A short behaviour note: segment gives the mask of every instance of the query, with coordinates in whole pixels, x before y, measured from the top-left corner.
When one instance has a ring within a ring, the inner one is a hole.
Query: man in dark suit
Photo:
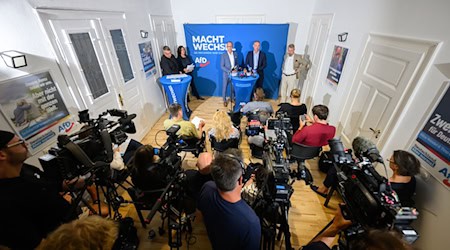
[[[160,66],[162,70],[162,74],[163,76],[173,74],[179,74],[180,72],[179,65],[176,59],[171,52],[170,47],[164,45],[163,50],[163,54],[161,58],[160,65]]]
[[[230,40],[227,44],[226,48],[226,52],[221,55],[220,65],[223,72],[222,93],[225,108],[227,105],[226,92],[228,84],[230,81],[229,75],[232,71],[236,71],[239,66],[239,63],[237,53],[233,51],[233,44]],[[233,92],[234,90],[232,84],[231,87],[231,96],[235,95],[234,94]]]
[[[255,88],[261,88],[263,87],[264,75],[264,69],[266,68],[267,64],[266,56],[264,52],[260,50],[260,43],[258,40],[253,43],[253,51],[249,51],[246,57],[245,64],[246,67],[250,67],[253,69],[251,70],[256,70],[259,76],[259,78],[256,83]]]

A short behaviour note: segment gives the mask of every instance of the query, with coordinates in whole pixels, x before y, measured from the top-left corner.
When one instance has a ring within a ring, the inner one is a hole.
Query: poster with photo
[[[69,115],[69,113],[58,90],[49,71],[41,73],[33,74],[8,80],[0,83],[0,109],[4,116],[16,133],[26,140],[40,133],[45,133],[45,130],[54,125]]]
[[[410,149],[413,153],[417,155],[421,162],[423,167],[429,172],[442,184],[450,191],[450,108],[450,88],[447,87],[445,93],[419,133],[416,139]]]
[[[327,76],[327,81],[332,84],[336,86],[339,84],[340,79],[345,62],[348,53],[348,49],[340,46],[334,46],[334,48],[330,65]]]
[[[139,44],[139,49],[141,58],[143,65],[144,71],[147,79],[152,75],[156,73],[155,63],[154,54],[153,56],[152,46],[150,41],[142,43]]]

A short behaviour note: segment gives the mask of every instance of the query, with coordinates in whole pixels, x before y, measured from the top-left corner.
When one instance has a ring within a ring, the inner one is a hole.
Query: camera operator
[[[134,157],[133,164],[134,166],[132,170],[131,176],[133,184],[138,188],[143,191],[153,190],[163,188],[168,184],[165,181],[166,173],[162,167],[157,164],[157,158],[154,154],[154,148],[150,145],[143,145],[136,150]],[[155,193],[153,194],[146,194],[144,199],[153,202],[158,198],[160,194]]]
[[[254,101],[250,102],[243,106],[241,113],[246,114],[253,112],[257,112],[258,118],[260,124],[265,124],[267,120],[274,111],[270,103],[263,101],[265,96],[264,90],[261,88],[256,88],[254,95]],[[260,135],[248,136],[248,144],[253,144],[259,147],[263,147],[264,139],[264,135],[258,134]]]
[[[223,153],[219,153],[213,161],[211,168],[211,174],[214,181],[210,181],[205,183],[200,193],[198,204],[198,208],[202,213],[210,241],[213,249],[259,249],[261,236],[261,227],[259,218],[251,208],[241,197],[241,192],[243,185],[243,167],[241,151],[237,149],[228,149]]]
[[[410,245],[403,241],[400,235],[394,231],[387,230],[371,229],[366,232],[351,242],[349,242],[349,250],[365,250],[369,249],[378,250],[406,250],[413,249]],[[350,226],[353,222],[345,219],[339,205],[331,225],[313,239],[308,245],[300,249],[305,250],[328,250],[332,249],[333,243],[336,235],[338,235],[340,231]]]
[[[212,154],[208,152],[202,152],[198,157],[196,165],[199,170],[190,169],[185,171],[187,184],[187,195],[196,201],[198,200],[199,194],[202,187],[205,183],[212,180],[211,172]]]
[[[62,223],[76,218],[76,215],[69,214],[70,208],[70,204],[58,193],[62,188],[61,184],[49,182],[43,178],[43,172],[36,168],[24,163],[28,157],[29,153],[24,141],[10,132],[6,131],[0,131],[0,229],[0,245],[4,245],[12,248],[27,249],[35,248],[46,235],[55,229]]]
[[[309,126],[305,126],[306,122],[300,119],[300,125],[298,131],[293,135],[292,142],[295,143],[300,144],[308,146],[320,147],[324,146],[328,144],[328,140],[332,139],[335,135],[336,129],[335,127],[328,124],[327,119],[329,113],[329,109],[324,105],[317,105],[312,108],[313,118],[313,124]]]
[[[166,119],[164,122],[164,129],[166,130],[173,126],[175,124],[176,124],[180,125],[180,129],[177,133],[178,136],[183,136],[192,138],[196,138],[200,139],[202,137],[203,129],[205,124],[204,120],[200,122],[198,130],[197,130],[195,126],[192,122],[183,120],[183,113],[181,105],[177,103],[174,103],[169,106],[169,112],[171,116],[171,119]]]

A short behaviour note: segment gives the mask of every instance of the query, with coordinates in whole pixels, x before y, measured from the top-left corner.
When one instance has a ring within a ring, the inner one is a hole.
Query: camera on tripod
[[[127,111],[112,109],[100,114],[97,119],[91,119],[87,110],[79,111],[79,122],[84,124],[83,128],[79,131],[70,135],[59,135],[57,146],[50,149],[47,155],[39,158],[41,164],[45,172],[48,177],[61,181],[65,179],[70,180],[77,177],[94,171],[99,176],[102,171],[105,178],[109,173],[109,164],[113,159],[113,154],[112,143],[120,145],[128,138],[127,133],[135,133],[136,129],[132,120],[137,116],[134,114],[128,115]],[[104,117],[108,115],[120,118],[115,121]]]
[[[394,191],[391,187],[387,179],[379,174],[371,163],[380,158],[377,150],[372,148],[359,155],[359,161],[353,160],[351,154],[345,150],[342,142],[338,139],[333,139],[328,142],[331,149],[333,165],[336,169],[338,182],[337,189],[341,195],[345,203],[344,213],[348,214],[353,223],[352,226],[344,231],[339,241],[340,246],[344,249],[348,247],[348,243],[365,231],[370,228],[387,229],[396,229],[404,235],[405,240],[411,243],[417,239],[418,235],[410,225],[413,220],[417,219],[418,213],[415,209],[407,207],[402,207]]]

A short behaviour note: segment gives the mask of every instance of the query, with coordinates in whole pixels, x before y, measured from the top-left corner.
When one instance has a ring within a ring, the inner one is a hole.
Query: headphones
[[[248,181],[255,170],[254,168],[250,168],[238,157],[234,155],[227,153],[221,153],[221,155],[234,160],[237,161],[240,165],[242,170],[243,184],[244,184]]]

